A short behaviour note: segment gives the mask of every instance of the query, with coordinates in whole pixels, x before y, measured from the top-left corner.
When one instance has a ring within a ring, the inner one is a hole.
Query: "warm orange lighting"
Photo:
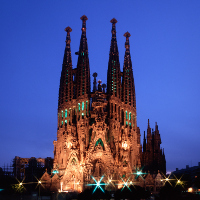
[[[122,143],[122,147],[126,150],[128,146],[126,142],[126,141]]]
[[[188,192],[193,192],[193,188],[191,186],[189,189],[188,187]]]

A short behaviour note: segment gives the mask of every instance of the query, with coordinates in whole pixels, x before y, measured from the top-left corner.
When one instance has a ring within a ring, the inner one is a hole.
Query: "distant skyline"
[[[72,64],[75,69],[77,62],[77,57],[75,53],[79,47],[81,32],[81,16],[85,14],[88,18],[86,25],[86,31],[90,63],[91,89],[93,80],[92,73],[98,72],[97,80],[101,79],[102,83],[106,83],[111,36],[111,25],[110,20],[114,17],[118,22],[116,26],[121,71],[122,70],[125,50],[125,37],[123,36],[126,31],[130,32],[130,50],[132,62],[136,93],[137,123],[140,129],[142,145],[144,130],[146,133],[148,118],[151,126],[154,130],[156,121],[157,122],[162,142],[161,146],[165,151],[167,166],[167,171],[183,168],[187,165],[192,166],[198,165],[200,148],[199,122],[200,118],[200,50],[200,1],[196,0],[163,0],[128,0],[124,2],[119,0],[101,1],[66,1],[62,0],[58,2],[52,1],[19,1],[9,0],[0,2],[0,16],[1,36],[0,45],[1,63],[0,72],[1,76],[0,83],[1,104],[0,109],[0,136],[1,140],[0,151],[0,167],[9,164],[15,156],[24,157],[53,157],[53,140],[56,140],[58,92],[65,46],[66,33],[64,29],[68,26],[72,27],[71,38]]]

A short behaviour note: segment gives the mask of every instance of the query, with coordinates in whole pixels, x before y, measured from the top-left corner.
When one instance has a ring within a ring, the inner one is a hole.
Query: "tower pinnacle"
[[[86,20],[88,20],[87,16],[83,15],[80,19],[82,20],[82,29],[80,29],[84,32],[86,32]]]
[[[112,30],[111,31],[112,35],[112,39],[116,39],[116,28],[115,23],[116,25],[117,21],[114,17],[110,22],[112,23]]]
[[[65,30],[69,36],[70,32],[72,32],[72,30],[69,26],[65,28]]]
[[[126,53],[128,51],[129,52],[130,51],[129,47],[130,49],[129,41],[129,37],[132,35],[127,31],[124,35],[126,38],[125,46],[126,50]]]
[[[116,29],[115,25],[117,22],[118,21],[114,18],[110,21],[112,24],[112,29],[111,31],[112,35],[110,49],[109,61],[108,65],[107,80],[107,93],[111,96],[113,95],[120,98],[121,94],[121,76],[119,58],[118,49],[116,35]]]
[[[80,43],[78,55],[77,71],[76,78],[76,97],[78,97],[82,95],[89,94],[90,92],[90,72],[89,65],[88,50],[86,34],[86,21],[88,18],[84,15],[80,18],[82,21],[82,31]]]
[[[134,82],[132,66],[131,55],[130,57],[130,52],[129,37],[132,35],[128,32],[127,32],[123,35],[126,37],[125,46],[125,51],[124,62],[123,71],[122,92],[122,101],[126,103],[124,104],[128,104],[134,107],[136,107],[135,89]]]

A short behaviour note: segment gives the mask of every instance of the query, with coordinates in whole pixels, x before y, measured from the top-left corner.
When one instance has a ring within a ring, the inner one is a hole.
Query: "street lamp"
[[[40,189],[41,181],[39,179],[38,183],[39,187],[39,200],[40,200]]]

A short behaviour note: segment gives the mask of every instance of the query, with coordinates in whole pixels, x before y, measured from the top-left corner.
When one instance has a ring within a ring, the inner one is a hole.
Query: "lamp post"
[[[41,181],[40,180],[38,181],[39,187],[39,196],[38,200],[41,200],[40,195],[40,189]]]

